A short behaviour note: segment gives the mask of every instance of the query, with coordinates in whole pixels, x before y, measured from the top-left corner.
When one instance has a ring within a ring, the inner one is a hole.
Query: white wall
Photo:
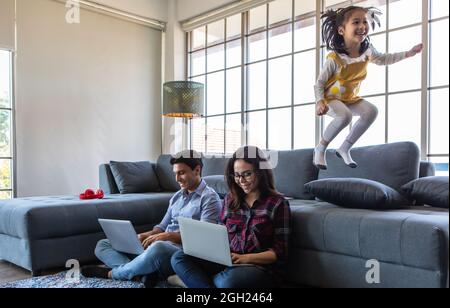
[[[17,151],[17,191],[19,197],[47,195],[78,194],[87,187],[98,188],[98,165],[112,160],[138,161],[143,160],[155,160],[161,152],[161,32],[130,22],[82,9],[81,24],[65,24],[65,4],[49,0],[18,0],[17,21],[18,25],[16,121]]]

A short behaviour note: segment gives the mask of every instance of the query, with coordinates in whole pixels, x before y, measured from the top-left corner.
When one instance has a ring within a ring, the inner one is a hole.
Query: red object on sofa
[[[104,197],[104,193],[103,190],[99,189],[95,192],[91,189],[87,189],[85,192],[80,194],[80,199],[83,200],[101,199],[105,198]]]

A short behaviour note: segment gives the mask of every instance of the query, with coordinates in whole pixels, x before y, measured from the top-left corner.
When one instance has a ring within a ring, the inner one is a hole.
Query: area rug
[[[58,274],[49,276],[37,277],[13,282],[2,284],[0,284],[0,288],[130,288],[134,289],[139,288],[144,288],[143,284],[138,282],[106,280],[105,279],[87,278],[81,276],[79,282],[73,282],[67,279],[66,278],[66,271]],[[172,288],[166,281],[161,281],[155,288]]]

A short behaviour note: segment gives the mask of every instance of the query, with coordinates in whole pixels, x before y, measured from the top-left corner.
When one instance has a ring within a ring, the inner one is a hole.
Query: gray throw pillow
[[[203,179],[207,184],[209,187],[216,191],[216,192],[219,196],[223,200],[228,193],[228,186],[223,175],[214,175],[212,176],[207,176],[203,177]]]
[[[313,195],[322,200],[342,207],[362,209],[398,209],[408,205],[408,201],[399,193],[393,189],[381,183],[365,179],[353,178],[332,178],[328,179],[314,181],[306,184],[305,189]]]
[[[159,192],[160,190],[158,179],[150,162],[121,162],[111,161],[110,164],[111,170],[118,188],[121,194],[143,193],[150,192]]]
[[[428,177],[420,178],[416,180],[410,182],[402,187],[403,191],[409,199],[414,201],[418,204],[423,204],[439,208],[449,208],[449,177],[442,177],[434,176],[432,177]]]

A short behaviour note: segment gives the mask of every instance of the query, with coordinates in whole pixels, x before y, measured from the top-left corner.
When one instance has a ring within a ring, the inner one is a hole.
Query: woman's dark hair
[[[378,9],[372,7],[368,8],[365,8],[357,6],[350,6],[345,8],[340,8],[336,10],[329,10],[323,14],[321,18],[324,19],[322,29],[322,37],[328,49],[339,53],[348,55],[348,51],[346,50],[344,38],[338,32],[339,28],[347,22],[350,16],[350,13],[356,10],[362,10],[368,13],[372,29],[375,29],[375,24],[381,25],[378,15],[382,15]],[[367,37],[361,45],[360,54],[362,54],[370,48],[370,37]]]
[[[241,160],[245,161],[247,163],[252,165],[253,171],[258,179],[258,189],[260,193],[260,198],[265,198],[271,196],[282,196],[275,188],[273,172],[271,168],[265,168],[269,167],[269,163],[264,153],[259,148],[251,146],[247,146],[238,150],[229,160],[226,169],[227,184],[232,198],[232,202],[229,208],[232,211],[236,211],[241,208],[242,208],[245,203],[245,198],[246,194],[236,182],[234,176],[234,166],[236,161]]]

